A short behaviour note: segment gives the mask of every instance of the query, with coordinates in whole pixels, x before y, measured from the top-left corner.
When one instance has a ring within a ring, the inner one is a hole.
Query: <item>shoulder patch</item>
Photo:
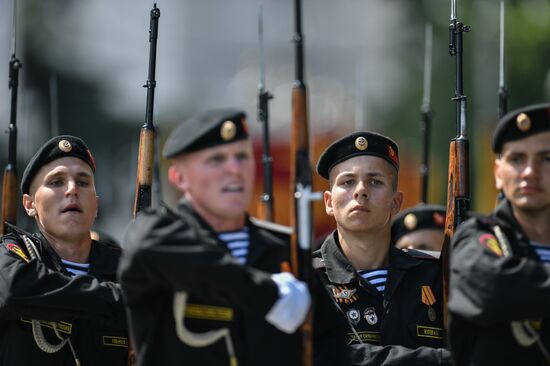
[[[503,252],[501,247],[498,241],[494,235],[489,233],[488,233],[481,235],[479,238],[479,243],[483,246],[485,247],[498,256],[503,256]]]
[[[14,243],[10,242],[8,243],[4,243],[8,251],[9,251],[15,254],[19,257],[23,259],[24,261],[28,263],[30,261],[24,250],[18,245]]]
[[[408,249],[404,248],[402,250],[410,255],[411,257],[419,259],[425,259],[434,260],[439,259],[440,255],[440,251],[433,251],[414,249]]]
[[[292,228],[287,226],[268,221],[262,220],[259,219],[254,217],[250,217],[250,221],[255,225],[262,228],[275,232],[288,235],[291,235],[293,231]]]

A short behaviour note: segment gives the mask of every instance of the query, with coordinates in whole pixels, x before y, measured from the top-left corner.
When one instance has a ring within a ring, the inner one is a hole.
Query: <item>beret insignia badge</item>
[[[532,123],[531,120],[528,115],[524,113],[520,113],[516,118],[516,122],[517,126],[520,131],[524,132],[528,131],[531,127]]]
[[[225,141],[229,141],[233,139],[236,136],[237,130],[235,123],[233,121],[227,120],[222,125],[220,130],[220,134],[223,140]]]
[[[368,142],[366,138],[361,136],[359,137],[357,137],[355,141],[355,146],[358,150],[362,151],[366,150],[368,146]]]
[[[411,213],[410,213],[406,215],[403,221],[405,226],[408,230],[414,230],[416,227],[418,223],[418,220],[415,214]]]
[[[67,153],[71,151],[72,150],[72,146],[70,142],[67,140],[61,140],[60,142],[59,140],[58,146],[60,150]]]

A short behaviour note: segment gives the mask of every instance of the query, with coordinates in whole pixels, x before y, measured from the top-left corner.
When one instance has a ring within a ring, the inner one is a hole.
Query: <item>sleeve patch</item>
[[[499,257],[503,255],[503,253],[498,241],[494,235],[490,234],[484,234],[480,236],[479,240],[480,244],[488,249]]]
[[[16,244],[12,243],[7,243],[6,246],[7,250],[15,254],[21,258],[26,262],[28,263],[29,261],[29,259],[25,253],[21,248],[21,247]]]

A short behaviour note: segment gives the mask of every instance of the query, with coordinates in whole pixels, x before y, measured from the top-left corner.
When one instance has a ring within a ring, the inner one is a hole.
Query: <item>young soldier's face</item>
[[[496,159],[494,169],[496,183],[497,189],[502,189],[505,195],[511,202],[515,208],[526,210],[538,210],[550,208],[550,132],[544,132],[520,140],[512,141],[505,143],[503,147],[501,157]]]
[[[330,173],[331,189],[324,192],[324,201],[327,214],[334,217],[339,230],[344,230],[356,232],[366,232],[380,230],[389,230],[392,217],[399,212],[403,197],[402,192],[395,191],[393,187],[396,172],[394,168],[384,160],[374,156],[363,155],[348,159],[332,168]]]
[[[28,214],[35,217],[38,226],[41,231],[55,237],[66,239],[78,238],[84,235],[88,235],[97,215],[98,203],[92,169],[83,160],[73,157],[57,159],[43,166],[34,177],[30,187],[30,195],[24,195],[23,204]]]
[[[244,222],[244,215],[252,197],[255,171],[254,160],[251,144],[248,140],[242,140],[205,149],[186,154],[176,159],[169,171],[169,179],[184,195],[202,217],[216,229],[227,226],[223,223],[234,223],[241,226]]]

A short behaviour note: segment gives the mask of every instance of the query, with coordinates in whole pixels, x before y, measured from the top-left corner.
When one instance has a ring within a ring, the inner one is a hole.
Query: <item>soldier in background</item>
[[[420,204],[404,210],[394,217],[391,228],[392,238],[397,248],[402,249],[411,249],[426,250],[435,253],[429,253],[438,256],[437,252],[441,251],[444,238],[444,233],[446,209],[443,205]]]
[[[76,364],[126,366],[128,361],[128,343],[125,312],[120,289],[115,282],[120,250],[91,239],[90,232],[98,211],[98,200],[94,182],[95,162],[85,142],[75,136],[63,135],[52,138],[41,147],[29,162],[22,176],[21,189],[23,196],[23,205],[27,214],[35,219],[38,229],[37,234],[30,234],[14,226],[0,239],[0,365],[33,365],[72,366]]]
[[[346,316],[350,327],[346,332],[350,342],[354,343],[354,363],[365,365],[432,365],[450,364],[450,353],[442,347],[446,344],[443,326],[442,277],[437,259],[422,252],[411,250],[407,253],[396,248],[391,237],[391,221],[400,210],[404,194],[397,190],[399,165],[398,148],[395,142],[387,137],[371,132],[355,132],[339,139],[326,148],[318,160],[317,173],[329,182],[329,189],[324,192],[324,201],[327,214],[334,217],[337,228],[314,254],[314,262],[335,302]]]
[[[452,241],[449,308],[450,318],[450,343],[455,365],[550,365],[550,134],[550,103],[525,107],[509,113],[500,120],[493,135],[492,147],[495,154],[494,173],[497,188],[504,193],[504,197],[490,216],[475,217],[463,223],[458,229]]]

